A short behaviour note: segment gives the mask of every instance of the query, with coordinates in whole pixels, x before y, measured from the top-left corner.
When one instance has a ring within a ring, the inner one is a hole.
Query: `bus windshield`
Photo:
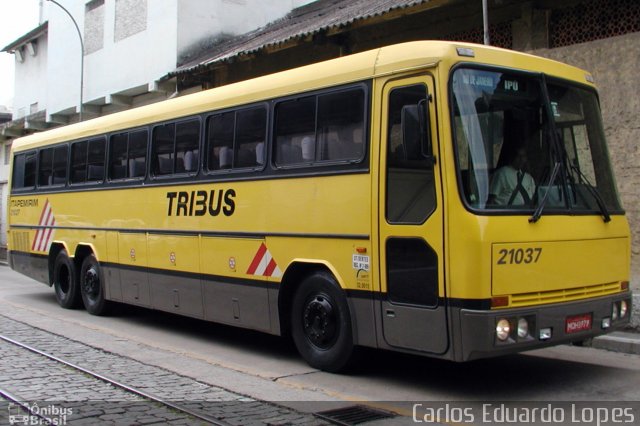
[[[617,212],[621,210],[607,151],[596,92],[558,80],[544,79],[539,75],[464,68],[458,68],[452,76],[453,120],[461,196],[470,208],[478,210],[506,210],[530,215],[543,204],[545,213],[550,212],[557,214],[572,212],[598,213]]]

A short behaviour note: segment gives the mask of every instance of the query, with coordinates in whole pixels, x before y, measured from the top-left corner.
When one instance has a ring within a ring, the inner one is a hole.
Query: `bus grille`
[[[621,286],[620,281],[589,286],[540,292],[534,292],[510,295],[510,307],[516,307],[534,305],[538,304],[553,303],[597,297],[617,293],[621,291]]]
[[[11,250],[16,251],[29,252],[30,249],[29,244],[29,231],[12,231],[12,244],[10,248]]]

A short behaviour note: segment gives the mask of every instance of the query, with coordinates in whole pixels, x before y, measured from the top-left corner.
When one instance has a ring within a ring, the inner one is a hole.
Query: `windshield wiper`
[[[541,215],[549,197],[551,191],[551,187],[557,176],[560,169],[561,163],[556,161],[548,183],[547,184],[547,190],[544,195],[538,206],[531,217],[529,219],[529,223],[536,223],[540,219]]]
[[[577,172],[580,181],[582,181],[590,194],[593,196],[602,214],[604,223],[607,223],[611,221],[611,218],[605,203],[598,191],[589,181],[579,168],[574,165],[571,165],[571,170]]]

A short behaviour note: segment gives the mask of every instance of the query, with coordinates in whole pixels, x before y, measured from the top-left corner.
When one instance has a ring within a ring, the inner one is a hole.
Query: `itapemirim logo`
[[[10,425],[52,425],[57,426],[62,425],[66,425],[68,419],[73,413],[73,408],[60,407],[54,404],[48,404],[40,407],[36,402],[30,403],[26,403],[19,405],[10,402],[8,406],[9,422]]]

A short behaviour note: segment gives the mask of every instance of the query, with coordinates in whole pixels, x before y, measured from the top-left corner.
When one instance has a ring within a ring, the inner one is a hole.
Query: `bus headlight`
[[[501,341],[505,341],[509,338],[511,330],[511,326],[510,322],[506,319],[503,318],[498,321],[496,327],[496,337]]]
[[[626,315],[628,310],[628,306],[627,301],[623,300],[620,303],[620,312],[619,314],[620,318],[625,318]]]
[[[517,333],[519,338],[523,339],[529,336],[529,326],[528,322],[526,318],[521,318],[518,320],[518,324]]]
[[[613,303],[612,307],[612,311],[611,316],[612,321],[616,321],[618,318],[618,308],[616,303]]]

